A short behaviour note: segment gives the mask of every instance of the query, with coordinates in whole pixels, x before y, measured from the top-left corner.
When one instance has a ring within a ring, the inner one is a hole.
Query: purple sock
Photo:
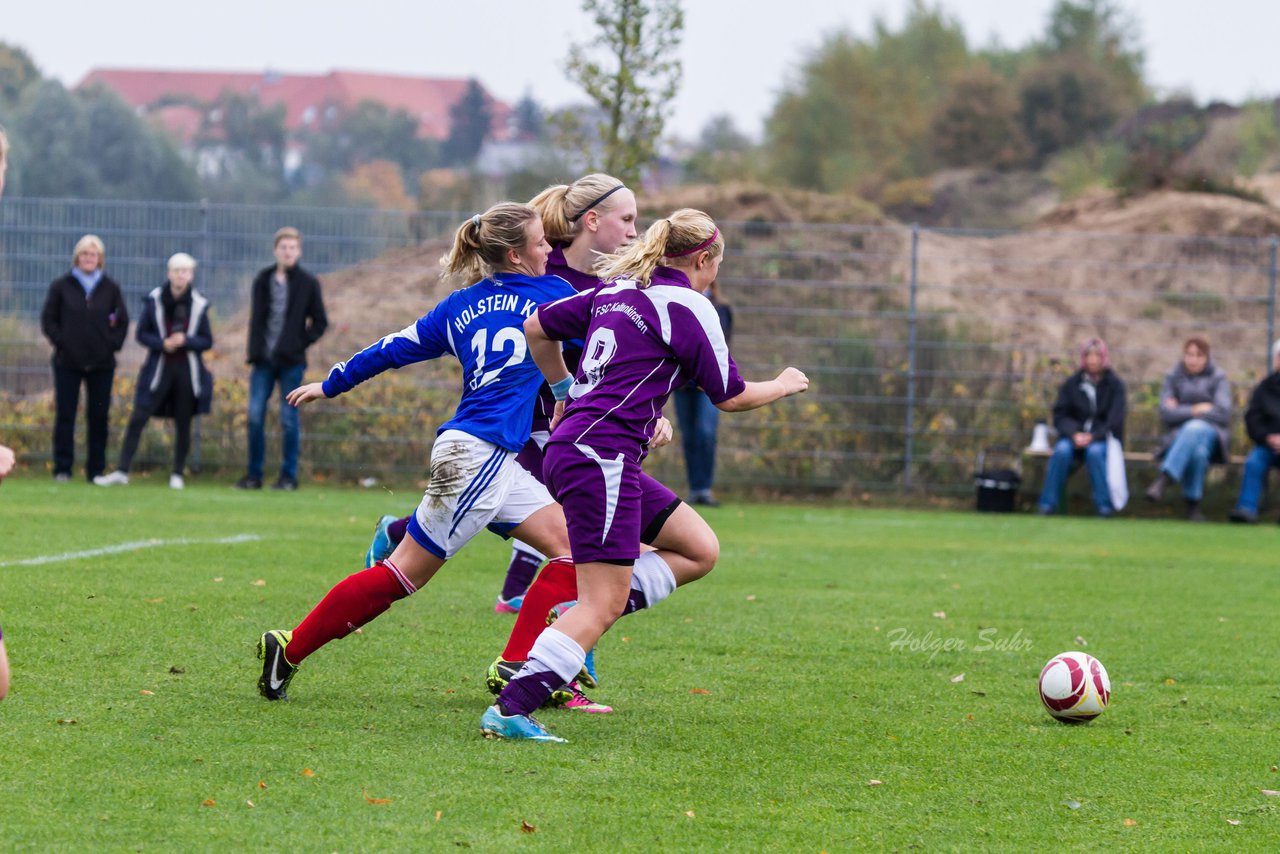
[[[387,529],[387,533],[390,540],[397,545],[403,540],[407,533],[407,528],[412,516],[407,516],[390,524]]]
[[[498,698],[499,706],[509,714],[529,715],[548,700],[553,692],[562,687],[577,674],[585,659],[585,652],[573,639],[549,626],[539,636],[529,653],[529,658],[519,672],[508,683]]]
[[[542,563],[541,558],[516,547],[512,553],[512,557],[501,592],[501,598],[508,601],[516,597],[524,595],[532,583]]]

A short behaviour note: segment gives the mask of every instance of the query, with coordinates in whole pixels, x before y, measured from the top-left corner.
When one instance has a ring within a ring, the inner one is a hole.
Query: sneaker
[[[365,568],[371,568],[379,562],[389,557],[397,546],[391,540],[387,530],[391,523],[398,521],[397,517],[389,514],[381,516],[375,526],[374,535],[365,557]]]
[[[692,494],[687,503],[712,508],[717,508],[722,505],[709,491]]]
[[[59,472],[54,475],[55,482],[64,483],[69,482],[71,478],[69,473],[63,472]]]
[[[593,701],[582,692],[579,682],[575,680],[565,687],[572,693],[571,699],[564,703],[564,709],[581,711],[589,713],[609,713],[613,711],[612,707]]]
[[[506,686],[510,680],[514,678],[524,665],[525,661],[507,661],[500,657],[491,664],[486,673],[486,685],[492,694],[499,695]],[[566,686],[552,693],[545,706],[563,706],[573,699],[573,692]]]
[[[1258,520],[1258,516],[1256,512],[1240,508],[1234,508],[1229,515],[1229,520],[1234,523],[1252,524],[1256,524]]]
[[[500,595],[497,599],[494,608],[495,613],[503,614],[512,613],[518,613],[523,601],[523,594],[509,599],[503,599]]]
[[[299,488],[296,479],[281,475],[271,488],[277,491],[295,491]]]
[[[127,473],[117,470],[109,474],[95,476],[93,479],[93,484],[101,486],[128,485],[129,481]]]
[[[238,480],[233,487],[240,490],[261,490],[263,485],[262,479],[247,475]]]
[[[257,655],[263,662],[263,671],[258,683],[259,692],[268,700],[287,700],[287,688],[298,668],[288,662],[285,654],[292,635],[292,631],[272,630],[262,635],[257,648]]]
[[[171,489],[180,490],[185,489],[185,482],[183,476],[180,474],[174,473],[170,475],[169,482],[169,486]]]
[[[482,716],[480,724],[482,734],[485,738],[496,739],[529,740],[538,742],[559,743],[567,743],[566,739],[551,734],[531,716],[521,715],[504,716],[495,704],[488,708]]]

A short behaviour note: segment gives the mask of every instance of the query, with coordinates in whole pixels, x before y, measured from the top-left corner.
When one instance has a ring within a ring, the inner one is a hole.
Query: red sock
[[[307,615],[294,631],[287,648],[287,660],[296,667],[309,655],[330,641],[342,638],[387,610],[393,602],[406,597],[415,591],[412,585],[388,562],[380,562],[373,567],[351,575],[333,587],[320,603]]]
[[[526,593],[502,658],[508,661],[524,661],[538,636],[546,627],[546,617],[552,607],[566,601],[577,600],[576,570],[574,564],[566,559],[558,559],[550,562],[544,567]]]

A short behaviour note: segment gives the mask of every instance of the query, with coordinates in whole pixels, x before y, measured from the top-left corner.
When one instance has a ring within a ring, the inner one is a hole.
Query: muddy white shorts
[[[408,532],[419,545],[443,560],[451,558],[484,527],[504,537],[538,510],[553,503],[547,489],[515,461],[515,453],[461,431],[447,430],[437,437],[432,450],[430,480],[422,500],[408,526]]]

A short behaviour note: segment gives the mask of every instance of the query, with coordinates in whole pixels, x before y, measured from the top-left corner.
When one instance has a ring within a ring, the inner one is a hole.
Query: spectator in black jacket
[[[1266,487],[1267,476],[1271,467],[1280,464],[1280,338],[1272,346],[1272,372],[1254,388],[1245,415],[1246,432],[1255,445],[1246,459],[1238,501],[1230,516],[1232,522],[1251,523],[1257,522],[1259,504]]]
[[[86,476],[91,481],[105,470],[109,411],[117,352],[122,348],[127,336],[129,319],[121,287],[104,273],[105,249],[102,240],[94,235],[85,235],[75,245],[71,271],[50,284],[41,319],[43,333],[54,346],[53,367],[55,386],[56,415],[53,437],[54,475],[57,481],[69,481],[74,461],[74,427],[81,385],[86,385],[86,417],[88,430]]]
[[[208,301],[191,286],[197,262],[187,253],[177,253],[169,259],[167,280],[144,297],[136,331],[137,341],[149,350],[137,380],[133,409],[116,471],[95,478],[94,483],[101,486],[128,485],[128,473],[145,425],[152,416],[173,419],[175,427],[174,458],[169,483],[171,488],[183,490],[185,462],[190,445],[191,418],[211,411],[213,378],[204,365],[202,353],[212,347],[213,341],[208,315]]]
[[[1074,467],[1082,461],[1088,470],[1096,509],[1099,516],[1108,517],[1114,512],[1106,477],[1106,448],[1108,433],[1123,443],[1126,408],[1126,392],[1124,384],[1111,369],[1107,347],[1101,339],[1094,338],[1083,342],[1080,351],[1080,369],[1062,384],[1053,408],[1053,419],[1059,438],[1047,466],[1044,486],[1039,501],[1039,511],[1043,516],[1056,512],[1065,482]]]
[[[301,254],[301,235],[295,228],[281,228],[274,237],[275,265],[259,272],[252,284],[247,362],[252,365],[248,414],[249,453],[248,472],[235,485],[242,490],[262,488],[265,451],[265,419],[267,403],[276,384],[280,389],[280,419],[283,436],[282,465],[273,489],[296,490],[300,434],[298,410],[287,402],[286,395],[301,384],[306,365],[305,350],[324,334],[328,325],[319,280],[298,265]]]

